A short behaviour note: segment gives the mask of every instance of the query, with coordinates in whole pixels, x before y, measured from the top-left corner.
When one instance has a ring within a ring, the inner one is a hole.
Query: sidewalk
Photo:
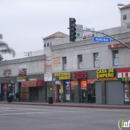
[[[111,109],[129,109],[130,111],[130,105],[105,105],[99,104],[101,105],[97,104],[83,103],[55,103],[51,104],[47,103],[31,102],[14,102],[10,103],[2,101],[0,101],[0,104],[7,104],[22,105],[30,105],[45,106],[50,106],[65,107],[74,107],[89,108],[96,108]]]

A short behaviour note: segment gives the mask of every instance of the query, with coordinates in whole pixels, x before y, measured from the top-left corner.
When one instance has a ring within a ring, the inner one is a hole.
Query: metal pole
[[[126,47],[130,49],[130,46],[129,46],[121,41],[109,35],[102,32],[90,30],[84,30],[82,31],[95,32],[101,34],[102,34],[109,37],[118,42],[122,44]]]

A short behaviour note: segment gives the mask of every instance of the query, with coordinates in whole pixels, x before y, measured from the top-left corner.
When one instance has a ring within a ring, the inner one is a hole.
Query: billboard
[[[86,30],[88,29],[86,27],[85,30],[84,29],[83,35],[83,39],[86,39],[94,36],[96,34],[94,33],[95,32],[85,31]],[[89,28],[89,30],[94,31],[96,29],[92,28]]]

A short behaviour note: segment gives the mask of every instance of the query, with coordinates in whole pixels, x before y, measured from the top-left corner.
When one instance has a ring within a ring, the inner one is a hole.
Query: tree
[[[0,40],[0,61],[4,60],[3,59],[2,53],[3,54],[12,54],[14,58],[15,55],[15,51],[11,48],[8,46],[8,44]]]

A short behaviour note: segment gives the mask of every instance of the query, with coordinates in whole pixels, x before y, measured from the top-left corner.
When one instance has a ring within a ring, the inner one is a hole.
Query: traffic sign
[[[83,25],[80,25],[76,24],[76,37],[81,38],[83,37]]]
[[[111,39],[107,37],[93,37],[93,41],[96,42],[105,42],[110,43],[111,41]]]

